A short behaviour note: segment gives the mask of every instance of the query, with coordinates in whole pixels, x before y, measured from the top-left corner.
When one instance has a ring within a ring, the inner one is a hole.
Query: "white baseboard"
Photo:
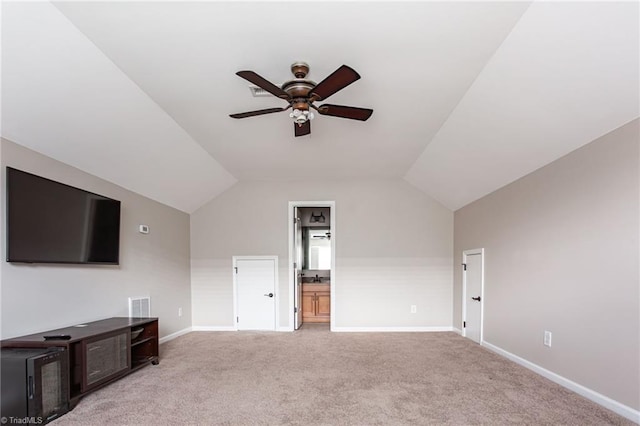
[[[159,343],[161,344],[174,339],[180,336],[188,333],[192,331],[192,327],[188,327],[184,329],[163,337],[159,339]]]
[[[194,326],[192,327],[188,327],[184,329],[166,336],[159,339],[159,343],[161,344],[193,331],[237,331],[236,327],[230,326]],[[293,331],[293,329],[286,327],[281,327],[276,331]]]
[[[441,332],[452,331],[453,327],[447,326],[426,327],[420,326],[410,326],[408,327],[333,327],[330,331],[339,332]]]
[[[193,326],[191,331],[238,331],[238,329],[233,326]],[[289,327],[279,327],[274,331],[283,332],[289,332],[293,331],[293,328]]]
[[[428,327],[423,327],[418,327],[335,327],[330,330],[334,332],[439,332],[456,331],[461,334],[461,331],[448,326]],[[230,326],[194,326],[188,331],[237,331],[236,327]],[[288,326],[286,327],[280,327],[275,330],[279,332],[292,332],[294,331],[293,327]]]
[[[515,362],[556,383],[596,403],[630,420],[640,424],[640,411],[636,410],[597,392],[546,369],[483,340],[481,344],[488,349]]]
[[[191,331],[237,331],[237,329],[233,326],[193,326]]]
[[[452,327],[452,331],[456,332],[457,334],[461,335],[463,334],[462,330],[455,327]]]

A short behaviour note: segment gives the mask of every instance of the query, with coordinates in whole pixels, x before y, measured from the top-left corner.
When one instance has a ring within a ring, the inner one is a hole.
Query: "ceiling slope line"
[[[426,145],[423,151],[417,156],[415,161],[408,167],[402,178],[417,188],[424,192],[426,191],[407,178],[407,177],[413,167],[417,164],[421,157],[425,154],[429,147],[431,142],[435,139],[454,113],[467,94],[487,67],[492,61],[500,49],[510,37],[520,21],[529,9],[533,1],[526,1],[527,5],[518,19],[513,24],[506,34],[502,41],[498,44],[492,53],[488,57],[484,64],[468,85],[456,103],[450,110],[437,132],[434,133],[430,141]],[[443,203],[435,198],[438,202]]]
[[[237,182],[236,178],[187,133],[180,125],[107,56],[51,2],[41,3],[11,3],[3,5],[3,72],[3,126],[3,135],[21,145],[153,200],[187,213],[191,213]],[[37,119],[39,126],[29,125]]]
[[[233,183],[227,188],[225,190],[231,187],[239,180],[231,173],[214,157],[206,150],[202,146],[193,136],[190,132],[186,129],[168,112],[147,92],[133,79],[100,47],[96,44],[79,28],[67,17],[63,11],[58,8],[57,1],[49,1],[58,11],[63,18],[71,25],[92,45],[124,76],[143,94],[177,126],[189,137],[194,144],[198,146],[201,151],[215,161],[218,166],[222,169],[233,179]]]
[[[407,181],[455,211],[501,188],[616,129],[638,116],[638,38],[637,4],[549,3],[537,2],[530,5],[489,61],[421,155],[405,175]],[[610,49],[611,44],[619,47],[614,50]]]

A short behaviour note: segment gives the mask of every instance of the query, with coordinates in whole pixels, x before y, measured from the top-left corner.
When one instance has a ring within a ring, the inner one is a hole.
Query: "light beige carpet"
[[[625,425],[631,422],[453,333],[332,333],[320,325],[292,333],[258,332],[193,332],[161,345],[161,363],[157,366],[149,366],[84,398],[74,410],[52,423],[56,426],[73,425],[408,425],[428,424],[473,425],[525,424],[534,425]]]

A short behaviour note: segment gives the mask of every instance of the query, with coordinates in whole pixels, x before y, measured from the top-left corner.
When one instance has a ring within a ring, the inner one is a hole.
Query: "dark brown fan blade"
[[[310,122],[308,119],[304,124],[300,125],[296,123],[294,123],[294,127],[295,135],[296,137],[301,136],[307,135],[311,133],[311,129]]]
[[[320,114],[350,119],[365,121],[372,115],[373,111],[372,109],[369,109],[354,107],[328,104],[324,104],[316,108]]]
[[[311,91],[309,95],[314,101],[323,100],[361,78],[360,76],[355,70],[345,65],[343,65],[318,84]]]
[[[290,107],[286,107],[284,108],[271,108],[253,111],[247,112],[242,113],[230,114],[230,117],[238,119],[243,118],[251,117],[260,115],[272,113],[284,111],[288,109]]]
[[[237,75],[278,97],[284,99],[290,99],[290,97],[287,93],[277,86],[265,79],[259,75],[252,71],[239,71],[235,74]]]

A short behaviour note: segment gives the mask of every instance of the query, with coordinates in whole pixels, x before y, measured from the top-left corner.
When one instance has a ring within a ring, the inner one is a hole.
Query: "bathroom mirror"
[[[304,256],[303,269],[312,270],[327,270],[331,269],[331,249],[330,228],[311,228],[305,227],[303,230]]]

